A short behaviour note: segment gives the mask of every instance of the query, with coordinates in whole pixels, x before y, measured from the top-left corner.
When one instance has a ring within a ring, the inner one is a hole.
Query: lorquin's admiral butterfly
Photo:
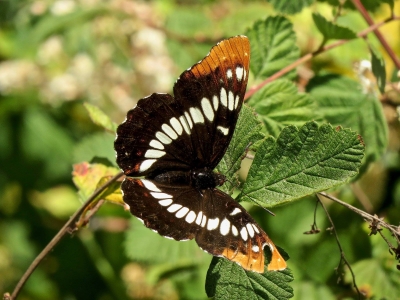
[[[241,265],[244,269],[262,273],[264,269],[264,259],[263,248],[267,244],[273,254],[267,270],[281,270],[286,268],[286,263],[268,236],[244,209],[228,195],[216,188],[225,182],[225,176],[212,172],[225,153],[232,137],[245,94],[249,72],[250,46],[248,38],[244,36],[236,36],[218,43],[205,58],[181,74],[173,88],[174,96],[155,93],[138,101],[137,106],[128,112],[126,119],[118,128],[115,143],[118,164],[127,176],[122,183],[123,200],[130,206],[130,211],[149,228],[163,236],[181,241],[195,239],[200,248],[215,256],[222,256]]]

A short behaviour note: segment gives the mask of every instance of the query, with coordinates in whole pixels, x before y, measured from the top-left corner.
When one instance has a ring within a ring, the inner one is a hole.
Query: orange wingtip
[[[286,261],[283,258],[279,252],[273,244],[272,245],[270,244],[269,246],[271,250],[272,254],[271,260],[268,266],[267,270],[270,271],[277,271],[286,269],[287,267]]]
[[[249,255],[244,254],[237,250],[232,250],[228,248],[227,248],[223,251],[222,255],[228,259],[240,265],[243,269],[259,273],[263,273],[264,271],[264,256],[262,252],[261,253],[260,251],[258,255],[256,255],[255,256],[253,252],[253,257]]]

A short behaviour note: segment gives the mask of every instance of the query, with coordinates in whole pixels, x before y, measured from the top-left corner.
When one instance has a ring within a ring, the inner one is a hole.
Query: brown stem
[[[90,196],[87,200],[73,215],[60,230],[42,251],[35,259],[23,275],[12,292],[11,297],[5,299],[15,300],[17,297],[20,291],[30,276],[44,258],[50,252],[66,233],[69,233],[75,230],[75,226],[74,222],[77,220],[80,215],[92,201],[104,191],[108,186],[114,182],[124,174],[120,172],[99,188]],[[4,297],[7,295],[5,293]]]
[[[366,220],[371,223],[374,222],[380,226],[381,226],[389,230],[395,238],[400,245],[400,227],[395,226],[387,223],[379,218],[378,216],[374,215],[372,215],[359,209],[328,194],[324,192],[317,193],[323,196],[337,203],[338,203],[363,217]]]
[[[317,194],[317,197],[320,204],[324,210],[327,217],[328,218],[331,225],[332,230],[335,236],[338,247],[340,251],[341,259],[340,259],[338,268],[340,267],[342,260],[344,263],[349,269],[351,273],[353,281],[353,285],[356,290],[358,295],[358,299],[361,299],[362,295],[358,288],[357,283],[356,285],[355,275],[352,269],[350,264],[347,260],[343,249],[340,242],[334,223],[330,215],[322,201],[319,198]]]
[[[400,69],[400,61],[398,57],[396,55],[393,50],[389,45],[384,37],[381,33],[378,28],[377,28],[373,30],[373,31],[383,47],[385,49],[395,65],[396,65],[397,69]],[[368,12],[362,4],[360,0],[352,0],[352,1],[354,5],[359,11],[368,24],[369,26],[373,26],[374,22]]]

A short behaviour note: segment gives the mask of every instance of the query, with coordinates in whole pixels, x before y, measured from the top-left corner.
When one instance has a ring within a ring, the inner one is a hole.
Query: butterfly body
[[[246,269],[258,272],[264,272],[264,262],[263,247],[268,245],[272,253],[272,259],[268,268],[275,270],[284,269],[287,265],[267,235],[244,209],[228,195],[216,188],[227,180],[224,176],[213,171],[227,150],[234,131],[245,93],[248,77],[250,53],[249,40],[243,36],[237,36],[221,42],[212,48],[209,54],[204,59],[187,70],[180,76],[174,86],[174,97],[168,94],[154,94],[140,100],[135,108],[129,111],[126,119],[118,128],[115,143],[118,164],[127,176],[121,186],[124,201],[130,206],[131,213],[143,221],[144,225],[163,236],[180,241],[194,239],[202,249],[213,255],[224,257],[237,263]]]

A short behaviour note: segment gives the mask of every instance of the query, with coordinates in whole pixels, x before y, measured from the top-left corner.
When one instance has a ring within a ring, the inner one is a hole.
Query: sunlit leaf
[[[352,131],[339,128],[334,129],[331,125],[326,124],[319,127],[316,122],[309,122],[299,129],[294,126],[289,126],[284,129],[276,140],[270,136],[258,149],[239,198],[246,201],[252,201],[264,206],[273,206],[297,199],[324,190],[343,184],[358,173],[364,150],[364,146],[358,135]]]
[[[250,300],[263,299],[289,299],[293,297],[293,290],[289,283],[293,280],[293,276],[289,268],[282,271],[267,271],[261,274],[250,271],[246,271],[238,265],[226,259],[214,257],[212,261],[207,275],[206,284],[206,290],[208,297],[213,297],[213,299],[246,299]],[[265,271],[268,263],[265,260]]]
[[[315,1],[311,0],[297,0],[299,1],[286,0],[280,1],[282,0],[271,0],[267,1],[270,2],[273,6],[275,10],[282,13],[293,14],[300,12],[303,8],[307,7]]]
[[[87,102],[83,104],[85,105],[84,106],[88,112],[90,117],[94,123],[113,133],[115,133],[118,125],[111,120],[109,116],[104,113],[100,108]]]
[[[357,36],[355,32],[354,32],[350,29],[333,23],[324,18],[323,16],[319,14],[313,13],[312,15],[314,22],[318,29],[323,35],[326,40],[333,39],[344,39],[348,40],[351,39],[355,39]]]
[[[360,84],[350,79],[337,75],[330,74],[326,75],[313,77],[307,88],[318,104],[320,112],[328,122],[335,126],[342,126],[345,128],[349,128],[359,133],[367,146],[365,151],[365,162],[370,162],[375,161],[383,154],[386,149],[388,141],[388,130],[386,120],[382,110],[382,106],[379,100],[375,96],[363,93]],[[368,163],[363,166],[367,167]]]
[[[284,17],[280,16],[269,17],[263,21],[257,21],[246,33],[250,40],[251,46],[251,62],[250,66],[251,70],[255,75],[257,77],[265,78],[274,74],[299,58],[300,51],[296,43],[296,36],[291,22]],[[294,71],[285,76],[292,78],[296,75]]]
[[[259,91],[253,95],[249,101],[249,105],[255,109],[259,117],[263,122],[267,133],[275,137],[277,137],[284,127],[290,125],[302,126],[306,122],[312,120],[322,120],[316,109],[317,106],[309,95],[304,93],[299,93],[295,84],[287,80],[277,80],[265,86]]]

